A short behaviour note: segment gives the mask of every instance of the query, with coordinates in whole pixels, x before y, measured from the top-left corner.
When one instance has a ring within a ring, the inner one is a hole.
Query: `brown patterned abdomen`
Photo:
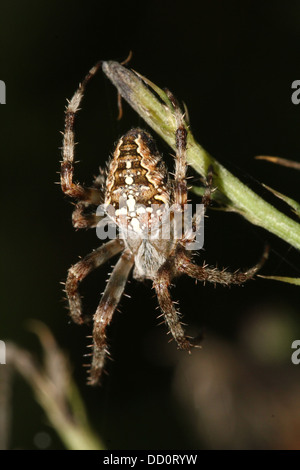
[[[157,150],[153,138],[146,132],[140,129],[132,129],[121,138],[117,145],[112,159],[109,166],[107,181],[105,200],[105,204],[112,204],[117,210],[119,207],[119,202],[120,198],[131,199],[131,207],[141,204],[147,207],[153,204],[169,204],[168,176],[166,168]]]

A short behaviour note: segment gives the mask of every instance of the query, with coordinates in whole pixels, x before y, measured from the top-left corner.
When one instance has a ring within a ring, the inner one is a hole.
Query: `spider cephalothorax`
[[[263,261],[244,272],[231,272],[205,266],[193,264],[191,246],[195,239],[200,221],[199,215],[195,214],[192,220],[192,228],[177,230],[175,212],[182,219],[187,204],[186,161],[186,143],[187,133],[182,114],[171,95],[177,127],[176,132],[175,176],[171,178],[150,134],[143,130],[136,128],[126,133],[118,142],[106,173],[101,171],[91,187],[87,188],[73,182],[74,146],[74,119],[79,107],[87,82],[96,72],[101,65],[101,62],[91,69],[67,106],[63,147],[63,160],[61,166],[61,186],[64,193],[78,200],[73,215],[73,225],[77,228],[86,228],[99,227],[105,218],[118,229],[117,236],[102,245],[70,268],[66,284],[66,290],[72,319],[79,324],[84,323],[78,285],[91,271],[119,253],[120,257],[111,275],[93,318],[93,329],[92,362],[89,374],[89,383],[93,385],[98,384],[102,374],[107,354],[106,328],[109,324],[122,295],[131,269],[136,280],[150,279],[157,295],[160,308],[168,328],[180,349],[190,350],[192,346],[190,339],[186,336],[179,318],[179,314],[170,296],[169,287],[173,278],[183,273],[198,280],[227,285],[240,284],[253,277],[260,267]],[[207,181],[202,203],[205,209],[209,204],[210,200],[212,174]],[[87,208],[98,206],[97,212],[93,214],[87,212]],[[168,231],[161,234],[168,221]]]

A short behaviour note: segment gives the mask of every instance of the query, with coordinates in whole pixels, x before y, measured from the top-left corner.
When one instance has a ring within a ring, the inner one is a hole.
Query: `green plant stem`
[[[228,199],[233,209],[240,213],[253,224],[260,226],[284,240],[295,248],[300,249],[300,224],[291,219],[264,200],[234,176],[203,149],[195,140],[188,126],[187,155],[188,163],[200,174],[205,177],[209,166],[213,165],[214,175],[214,183],[218,188]],[[103,62],[103,71],[117,88],[120,94],[147,123],[151,127],[176,151],[175,139],[176,123],[172,106],[165,92],[145,78],[113,61]]]

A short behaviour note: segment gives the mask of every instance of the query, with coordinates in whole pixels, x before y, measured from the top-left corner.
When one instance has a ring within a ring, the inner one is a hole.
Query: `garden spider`
[[[190,351],[192,344],[191,339],[185,335],[180,319],[180,315],[171,298],[169,290],[172,279],[178,275],[185,274],[197,280],[227,285],[234,284],[241,284],[253,277],[262,265],[266,254],[258,264],[244,272],[239,271],[232,273],[205,265],[199,266],[193,263],[191,251],[186,248],[194,240],[196,230],[183,232],[178,237],[174,230],[174,218],[171,218],[171,230],[169,239],[144,237],[151,227],[162,224],[162,215],[169,204],[173,204],[182,214],[187,203],[186,163],[186,147],[187,133],[182,114],[170,92],[169,97],[174,107],[174,114],[177,126],[176,135],[175,177],[171,178],[151,136],[146,132],[138,128],[132,129],[119,139],[106,173],[102,170],[90,188],[73,182],[74,162],[74,120],[84,93],[86,84],[101,66],[101,61],[89,72],[68,104],[66,109],[63,145],[63,160],[61,164],[61,186],[63,192],[77,201],[72,217],[74,228],[95,228],[104,216],[97,212],[92,214],[86,210],[94,206],[102,207],[106,213],[109,205],[115,210],[113,221],[119,230],[119,236],[105,243],[70,268],[65,286],[71,317],[76,324],[84,323],[78,285],[90,272],[114,256],[120,253],[120,258],[114,268],[93,318],[93,332],[92,361],[89,373],[88,383],[94,385],[99,383],[108,353],[106,330],[123,293],[129,275],[133,267],[133,277],[138,280],[151,279],[164,319],[172,336],[180,349]],[[205,208],[210,204],[212,172],[209,173],[202,202]],[[193,228],[197,229],[199,222],[198,217],[193,217]],[[120,236],[123,232],[125,222],[128,229],[125,237]],[[121,207],[121,198],[126,205]]]

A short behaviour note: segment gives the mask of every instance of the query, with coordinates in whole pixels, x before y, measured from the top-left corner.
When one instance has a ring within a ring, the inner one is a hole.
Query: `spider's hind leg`
[[[91,385],[97,385],[101,377],[104,367],[106,357],[108,353],[106,333],[106,327],[110,324],[115,310],[122,296],[127,280],[129,274],[134,264],[134,259],[131,253],[127,251],[125,251],[120,258],[115,267],[112,273],[102,297],[98,307],[94,316],[93,341],[93,355],[91,368],[89,373],[88,384]]]
[[[182,250],[178,252],[176,259],[176,264],[178,271],[200,281],[223,284],[223,285],[228,286],[232,284],[240,285],[253,278],[263,265],[268,258],[269,248],[266,247],[260,261],[254,266],[245,271],[240,271],[230,272],[226,270],[220,270],[216,268],[209,267],[205,265],[201,266],[194,264],[191,260]]]
[[[157,275],[153,282],[153,286],[157,294],[159,305],[162,311],[164,318],[169,330],[180,349],[191,351],[189,350],[194,346],[185,335],[180,319],[179,313],[176,309],[173,302],[169,291],[169,287],[171,283],[172,269],[172,265],[171,267],[172,259],[169,263],[168,259],[159,270]]]
[[[123,249],[122,243],[117,239],[110,241],[89,254],[69,269],[67,280],[65,286],[65,290],[68,298],[71,317],[75,323],[82,324],[84,320],[82,314],[81,297],[78,290],[78,285],[89,273],[111,258]]]

